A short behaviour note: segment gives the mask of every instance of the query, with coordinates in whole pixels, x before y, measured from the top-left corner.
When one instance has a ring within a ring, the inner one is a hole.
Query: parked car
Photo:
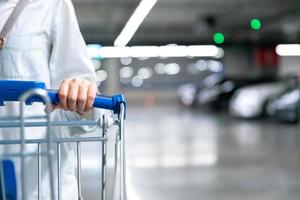
[[[267,105],[267,114],[272,117],[279,120],[279,121],[291,123],[298,123],[299,119],[299,113],[300,93],[299,88],[293,88],[295,89],[288,90],[281,94],[270,99]]]
[[[298,87],[298,76],[293,75],[291,76],[287,76],[281,79],[281,81],[272,83],[264,84],[259,84],[242,88],[237,90],[230,101],[229,111],[232,116],[243,118],[251,118],[260,117],[267,113],[266,108],[269,101],[276,96],[282,94],[286,91],[288,91],[297,87]]]
[[[208,74],[202,77],[201,76],[201,80],[197,82],[189,83],[181,85],[178,89],[177,94],[179,98],[180,103],[186,106],[196,106],[197,104],[196,99],[197,101],[197,96],[198,92],[204,88],[209,87],[211,87],[211,85],[214,85],[222,80],[224,76],[223,73],[211,73],[213,74]]]
[[[271,96],[277,95],[284,91],[285,87],[283,83],[277,82],[279,83],[273,83],[261,84],[250,86],[245,87],[240,89],[235,93],[230,101],[229,111],[232,116],[244,118],[253,118],[262,116],[264,113],[266,103]]]
[[[206,76],[203,79],[196,83],[191,83],[182,85],[178,89],[178,94],[180,101],[183,105],[190,106],[199,106],[197,107],[209,106],[217,110],[222,109],[227,109],[229,104],[230,99],[236,90],[242,87],[259,83],[273,82],[277,80],[276,78],[270,77],[243,78],[233,78],[225,76],[223,73],[214,73]]]
[[[202,88],[202,89],[198,91],[197,98],[197,103],[200,105],[208,105],[213,108],[216,109],[227,109],[229,105],[229,102],[234,93],[240,88],[250,85],[261,83],[275,82],[276,78],[269,77],[249,78],[238,78],[240,79],[235,78],[223,77],[223,79],[217,83],[208,87]]]

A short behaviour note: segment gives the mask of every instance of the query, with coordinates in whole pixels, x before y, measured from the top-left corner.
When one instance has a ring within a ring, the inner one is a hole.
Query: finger
[[[96,96],[98,92],[98,88],[94,85],[91,85],[88,90],[87,95],[87,101],[85,111],[88,111],[92,109],[93,107],[95,96]]]
[[[63,109],[61,105],[59,104],[55,105],[52,105],[52,107],[53,111],[57,109]]]
[[[67,100],[69,89],[69,80],[64,80],[61,85],[59,89],[58,93],[60,104],[62,109],[67,110],[68,108]]]
[[[84,84],[81,84],[79,88],[78,96],[77,99],[78,111],[80,112],[84,112],[86,109],[87,98],[88,86]]]
[[[44,112],[48,114],[49,113],[53,112],[56,108],[55,105],[49,104],[47,104],[44,109]]]
[[[78,79],[73,79],[70,83],[69,87],[68,98],[67,97],[68,109],[71,111],[76,111],[77,105],[77,99],[79,90],[80,82]]]

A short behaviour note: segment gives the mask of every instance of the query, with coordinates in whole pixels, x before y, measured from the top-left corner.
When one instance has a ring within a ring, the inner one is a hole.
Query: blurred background
[[[205,199],[210,200],[283,200],[300,200],[300,159],[299,110],[300,38],[300,0],[123,0],[73,0],[83,36],[89,46],[89,53],[93,61],[97,75],[101,81],[100,91],[108,95],[123,92],[128,100],[128,113],[126,124],[128,195],[128,200],[180,200],[184,199],[191,200]],[[97,182],[93,178],[98,172],[93,167],[93,156],[97,156],[96,150],[90,146],[87,150],[90,159],[84,167],[87,173],[85,197],[92,199],[98,195],[92,189]]]

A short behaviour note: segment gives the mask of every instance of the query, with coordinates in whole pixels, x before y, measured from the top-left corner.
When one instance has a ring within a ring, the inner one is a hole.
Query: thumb
[[[52,112],[58,108],[60,107],[58,105],[48,104],[48,106],[47,104],[44,110],[46,114],[47,113],[49,112],[50,114]]]

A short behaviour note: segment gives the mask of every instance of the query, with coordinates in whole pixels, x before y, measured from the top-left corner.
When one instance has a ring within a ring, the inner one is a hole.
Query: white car
[[[277,95],[281,93],[285,90],[286,86],[282,83],[278,82],[279,83],[271,83],[254,85],[242,88],[236,91],[236,92],[230,101],[229,111],[232,116],[244,118],[253,118],[261,116],[264,112],[264,110],[267,100],[271,97],[275,95]]]

